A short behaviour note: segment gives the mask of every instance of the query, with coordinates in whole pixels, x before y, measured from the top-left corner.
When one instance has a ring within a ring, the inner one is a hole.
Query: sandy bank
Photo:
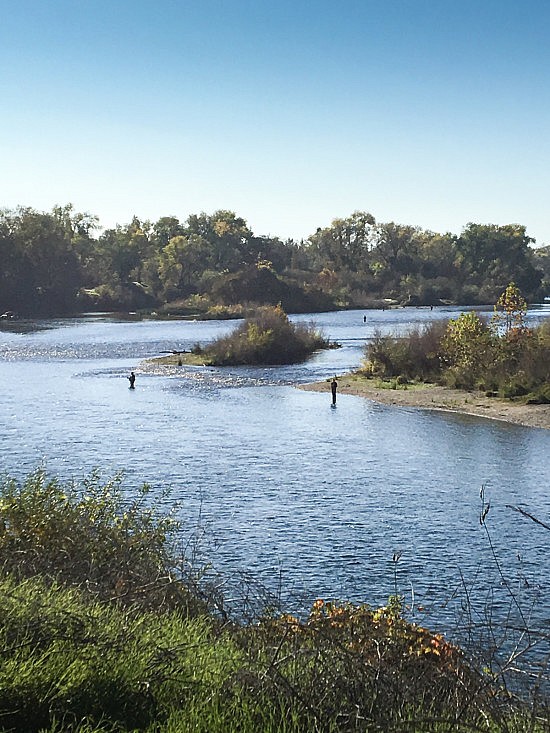
[[[384,404],[436,410],[454,411],[536,428],[550,429],[550,405],[526,405],[496,398],[489,398],[481,393],[450,389],[437,385],[424,385],[407,388],[391,389],[380,387],[375,381],[354,375],[347,375],[338,378],[338,393],[360,396]],[[302,390],[325,391],[330,395],[330,381],[301,385]]]

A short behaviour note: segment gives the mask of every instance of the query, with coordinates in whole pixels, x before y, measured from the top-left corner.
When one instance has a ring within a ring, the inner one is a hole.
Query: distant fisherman
[[[336,377],[334,377],[331,383],[332,401],[332,405],[335,406],[336,404],[337,384]]]
[[[135,382],[136,376],[135,378],[135,373],[132,371],[129,377],[127,377],[130,383],[130,389],[134,389]]]

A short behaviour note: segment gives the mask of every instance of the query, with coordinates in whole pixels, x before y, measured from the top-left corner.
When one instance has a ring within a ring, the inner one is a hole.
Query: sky
[[[300,240],[355,211],[368,211],[379,221],[415,225],[433,231],[459,233],[468,223],[523,224],[538,246],[550,243],[550,2],[529,0],[26,0],[0,0],[0,208],[28,206],[44,212],[71,202],[76,211],[95,214],[103,227],[176,215],[182,222],[191,214],[229,209],[245,219],[255,234]]]

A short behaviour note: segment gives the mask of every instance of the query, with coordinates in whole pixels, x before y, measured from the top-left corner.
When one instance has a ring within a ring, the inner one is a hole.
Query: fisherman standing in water
[[[130,383],[130,389],[134,389],[135,381],[136,378],[134,373],[132,370],[131,373],[129,377],[127,377]]]
[[[337,384],[336,377],[334,377],[331,383],[332,401],[332,405],[335,406],[336,404]]]

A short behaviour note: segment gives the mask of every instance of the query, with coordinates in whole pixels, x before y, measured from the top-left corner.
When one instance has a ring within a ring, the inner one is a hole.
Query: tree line
[[[0,211],[0,310],[25,315],[65,314],[90,310],[151,310],[174,313],[219,313],[238,304],[281,304],[286,311],[311,311],[337,308],[374,307],[389,303],[419,305],[491,303],[512,279],[531,303],[541,299],[550,291],[550,248],[536,250],[523,225],[468,224],[460,235],[436,233],[409,225],[377,222],[370,213],[356,212],[344,219],[335,219],[328,228],[320,228],[304,241],[256,235],[244,219],[227,210],[190,215],[184,222],[170,215],[153,222],[133,218],[130,223],[103,230],[96,216],[78,212],[69,204],[43,213],[28,207]]]

